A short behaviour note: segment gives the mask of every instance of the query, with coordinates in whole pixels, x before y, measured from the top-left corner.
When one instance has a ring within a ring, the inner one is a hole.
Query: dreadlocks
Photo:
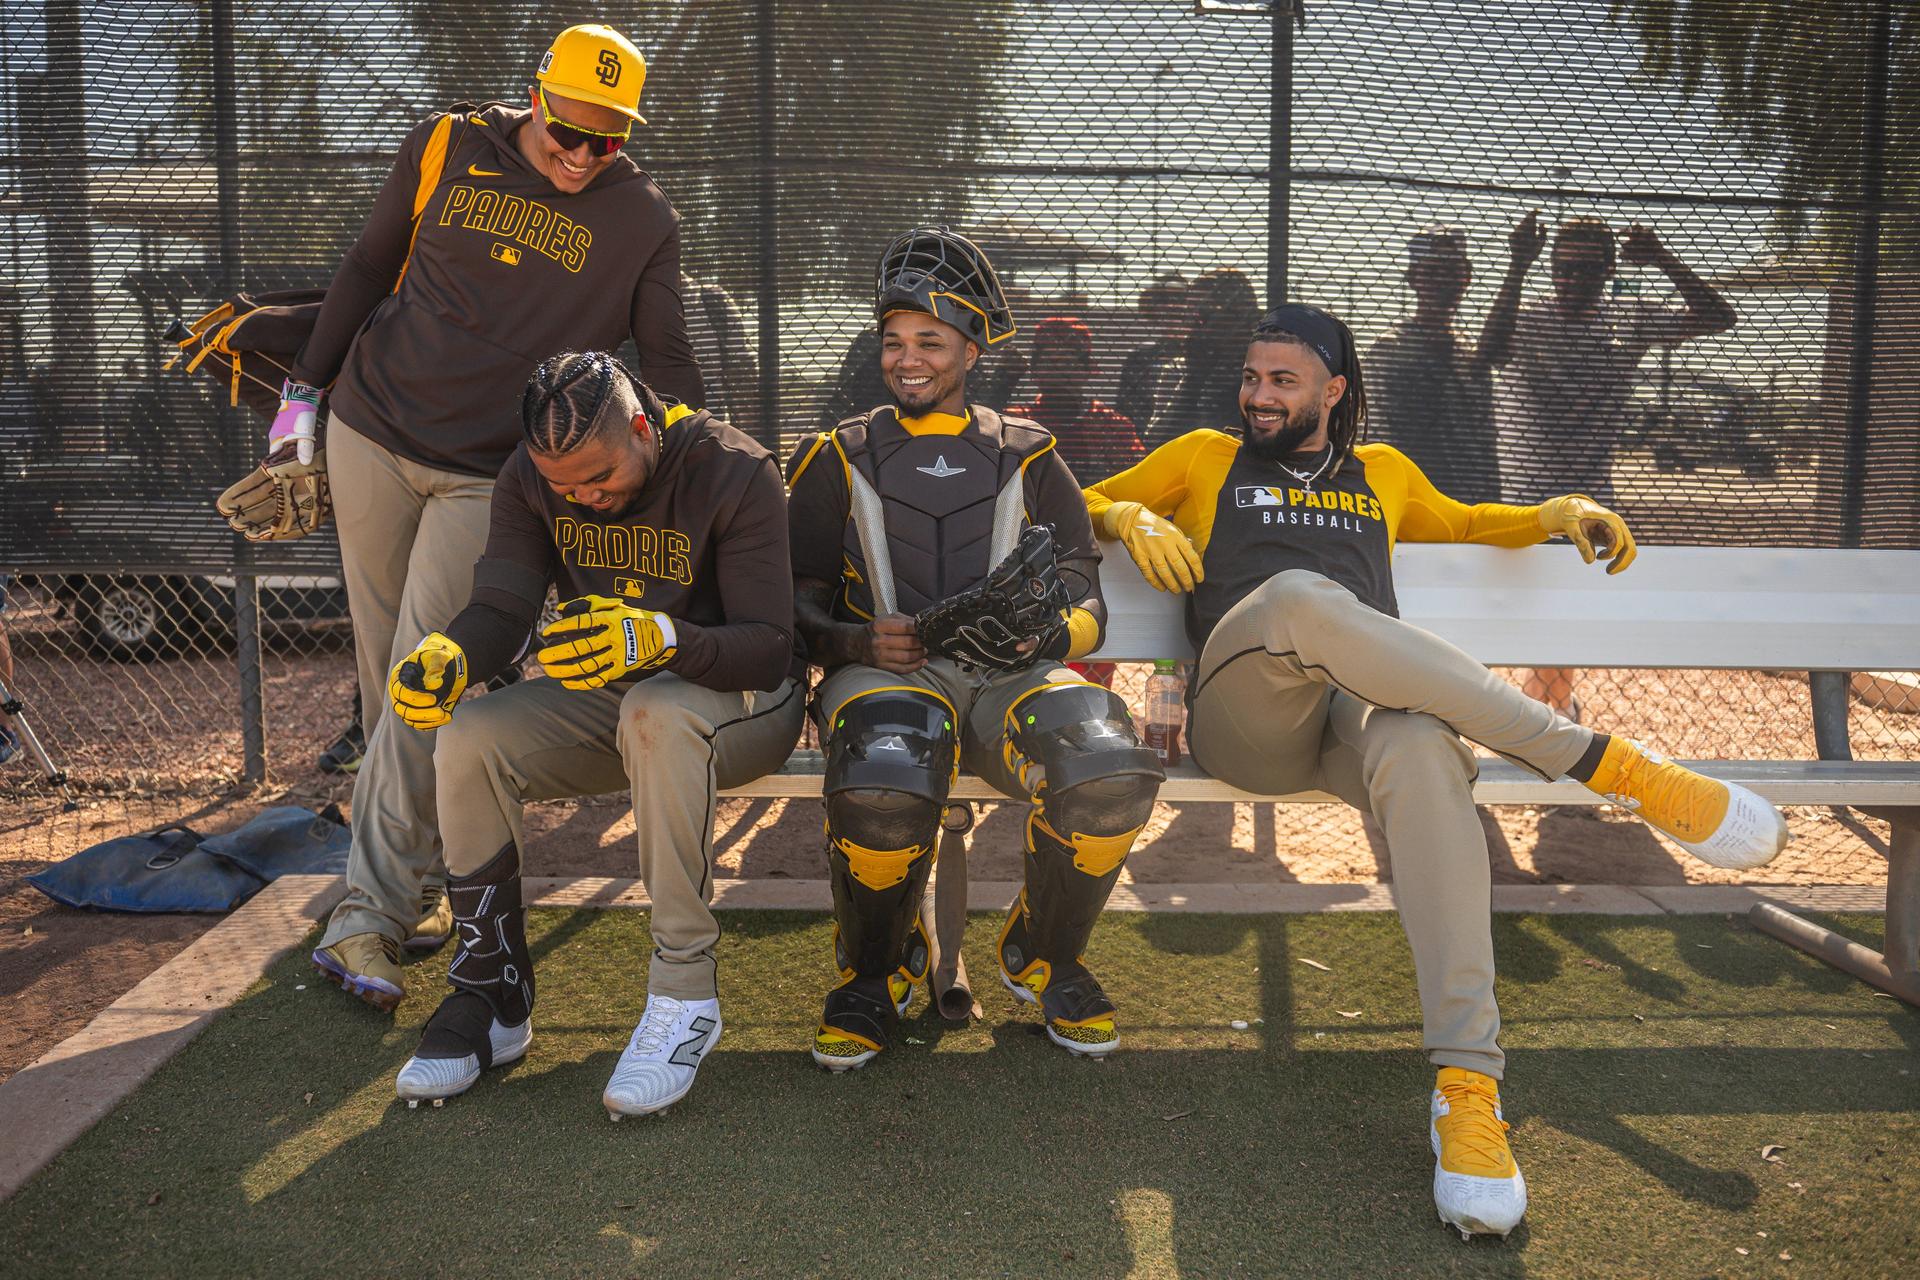
[[[602,352],[561,352],[542,363],[530,377],[523,392],[521,415],[524,435],[530,450],[550,457],[571,453],[601,432],[625,426],[644,408],[637,377],[612,355]]]
[[[1252,342],[1280,342],[1303,346],[1315,352],[1333,375],[1344,376],[1347,382],[1343,395],[1326,414],[1328,438],[1336,459],[1344,460],[1364,437],[1367,408],[1361,368],[1352,333],[1345,323],[1320,308],[1299,304],[1286,304],[1269,313],[1252,331]]]

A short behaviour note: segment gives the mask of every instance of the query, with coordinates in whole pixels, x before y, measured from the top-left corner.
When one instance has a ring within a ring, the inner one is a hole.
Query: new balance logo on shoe
[[[689,1026],[690,1036],[675,1049],[669,1060],[673,1064],[696,1069],[708,1046],[708,1037],[716,1025],[713,1020],[705,1017],[697,1017]]]
[[[964,473],[966,467],[953,467],[949,465],[943,455],[936,458],[936,463],[932,466],[920,466],[915,469],[936,478],[945,478]]]

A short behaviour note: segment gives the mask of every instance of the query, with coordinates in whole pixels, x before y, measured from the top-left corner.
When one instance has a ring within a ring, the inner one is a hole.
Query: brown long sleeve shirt
[[[723,691],[775,689],[795,669],[793,593],[788,551],[784,486],[774,458],[752,439],[711,415],[674,410],[663,436],[662,457],[630,510],[615,515],[570,502],[547,486],[523,445],[508,458],[494,490],[486,550],[476,566],[472,602],[445,629],[467,654],[471,683],[485,681],[510,662],[536,620],[549,584],[563,601],[587,595],[615,596],[673,619],[677,652],[663,667],[696,684]]]
[[[655,390],[698,409],[705,401],[700,372],[688,341],[682,307],[677,214],[655,183],[623,154],[577,195],[561,193],[525,162],[513,138],[532,112],[495,104],[454,120],[444,167],[414,234],[412,215],[431,119],[409,133],[361,234],[335,275],[313,333],[294,365],[295,378],[330,390],[331,409],[353,428],[398,455],[442,470],[495,476],[519,441],[518,407],[524,382],[539,362],[562,350],[617,349],[631,334],[639,351],[640,375]]]

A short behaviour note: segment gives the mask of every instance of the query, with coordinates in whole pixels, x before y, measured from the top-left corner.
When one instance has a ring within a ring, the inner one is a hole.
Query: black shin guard
[[[898,1020],[885,979],[897,971],[916,981],[926,974],[931,952],[919,923],[920,906],[932,868],[938,831],[958,752],[953,713],[944,700],[922,691],[884,690],[851,699],[832,716],[827,747],[826,793],[829,874],[836,922],[836,963],[844,980],[828,997],[822,1025],[877,1049],[887,1047]]]
[[[535,992],[531,960],[525,937],[523,902],[517,848],[510,842],[486,865],[470,876],[449,878],[447,888],[458,946],[447,975],[453,990],[428,1021],[416,1056],[427,1058],[459,1058],[475,1054],[483,1069],[492,1065],[491,1025],[496,1021],[505,1026],[519,1026],[530,1017]]]
[[[1044,777],[1026,827],[1025,888],[1001,934],[1000,961],[1009,978],[1038,995],[1049,1019],[1070,1024],[1110,1016],[1114,1008],[1080,959],[1132,844],[1147,819],[1164,772],[1139,740],[1122,702],[1109,691],[1093,685],[1060,684],[1016,703],[1006,723],[1011,758],[1024,776],[1037,764]]]

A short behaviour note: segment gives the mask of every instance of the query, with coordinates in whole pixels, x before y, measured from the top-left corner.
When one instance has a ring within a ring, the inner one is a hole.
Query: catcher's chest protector
[[[1050,440],[1042,429],[1007,422],[994,412],[974,405],[972,422],[960,435],[913,435],[900,425],[891,407],[873,411],[864,422],[840,428],[840,440],[854,471],[852,513],[844,533],[844,549],[861,578],[850,585],[849,600],[872,613],[890,611],[864,548],[867,540],[884,539],[873,550],[889,559],[893,589],[892,611],[913,614],[981,581],[1017,538],[1024,513],[1022,465]],[[863,478],[877,496],[883,529],[863,528],[860,482]]]

